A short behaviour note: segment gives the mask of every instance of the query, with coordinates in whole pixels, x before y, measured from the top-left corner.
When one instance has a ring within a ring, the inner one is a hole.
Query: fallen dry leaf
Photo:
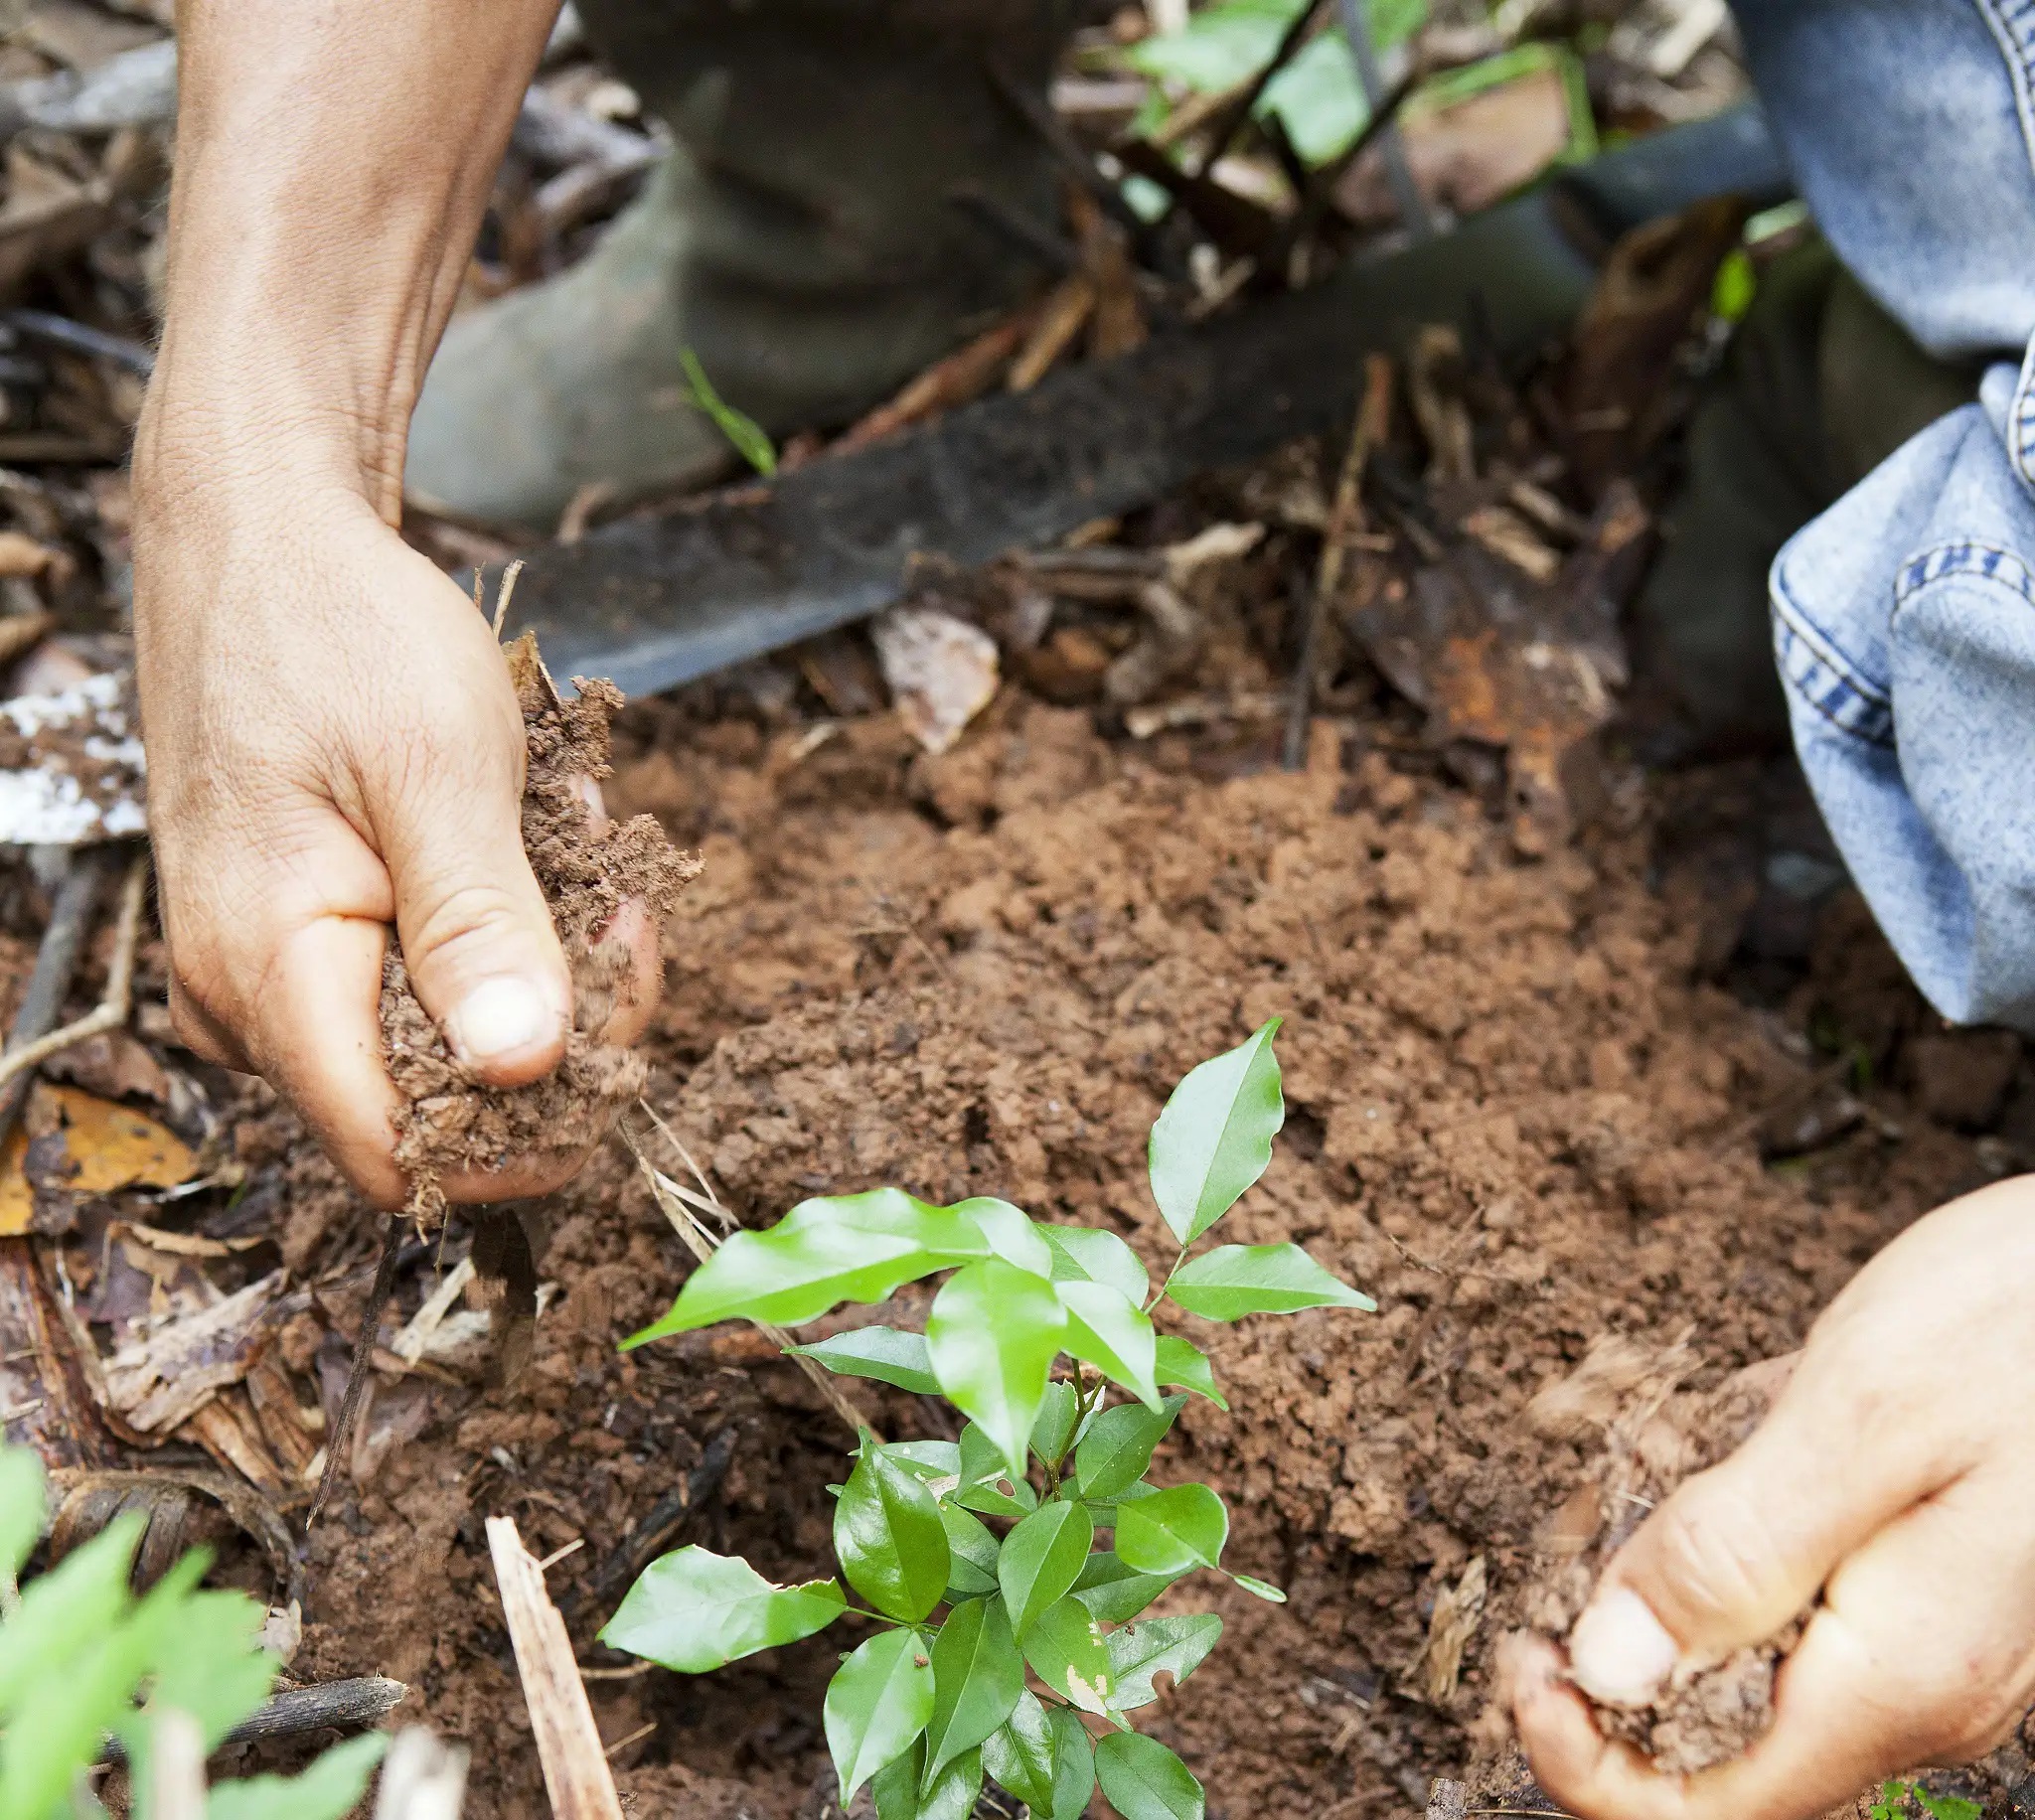
[[[1407,1680],[1412,1691],[1435,1707],[1447,1707],[1458,1686],[1464,1653],[1482,1617],[1487,1587],[1486,1558],[1481,1554],[1472,1559],[1455,1587],[1445,1590],[1437,1598],[1425,1642],[1408,1669]]]
[[[190,1178],[195,1165],[191,1150],[167,1128],[137,1112],[77,1089],[37,1083],[31,1114],[0,1150],[0,1237],[20,1236],[33,1230],[34,1198],[24,1167],[32,1129],[61,1133],[64,1149],[77,1171],[65,1176],[64,1186],[75,1195],[101,1194],[132,1186],[171,1188]]]
[[[244,1378],[260,1347],[264,1315],[284,1289],[284,1273],[278,1270],[199,1312],[162,1324],[116,1353],[104,1369],[108,1403],[133,1431],[156,1437],[176,1429],[213,1399],[220,1390]]]
[[[981,629],[935,607],[902,605],[880,616],[870,628],[882,671],[903,725],[929,753],[940,754],[951,748],[973,717],[995,696],[1000,681],[998,648]]]

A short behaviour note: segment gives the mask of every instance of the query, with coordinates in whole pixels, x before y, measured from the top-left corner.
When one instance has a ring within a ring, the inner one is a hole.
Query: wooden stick
[[[56,889],[51,916],[38,951],[36,962],[9,1036],[9,1059],[34,1047],[56,1024],[69,990],[107,869],[108,857],[102,850],[88,849],[74,853],[66,873]],[[0,1095],[0,1142],[12,1132],[28,1084],[18,1065]]]
[[[168,1709],[155,1718],[152,1726],[151,1786],[154,1820],[205,1820],[207,1806],[203,1735],[196,1720],[182,1712]]]
[[[124,1026],[131,1012],[133,968],[150,861],[145,850],[131,861],[122,889],[113,955],[109,966],[105,995],[97,1008],[72,1023],[10,1050],[0,1060],[0,1088],[19,1074],[79,1041]]]
[[[422,1726],[405,1728],[392,1742],[383,1766],[373,1820],[459,1820],[470,1753],[463,1745],[446,1744]]]
[[[618,1796],[562,1617],[551,1602],[537,1563],[525,1550],[513,1518],[491,1517],[485,1523],[502,1604],[533,1725],[554,1820],[623,1820]]]

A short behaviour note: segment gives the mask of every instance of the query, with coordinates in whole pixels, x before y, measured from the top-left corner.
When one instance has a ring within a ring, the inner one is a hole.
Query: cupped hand
[[[2035,1698],[2035,1177],[2019,1178],[1950,1203],[1910,1228],[1857,1276],[1816,1323],[1794,1374],[1764,1423],[1733,1457],[1679,1487],[1614,1558],[1571,1637],[1571,1661],[1543,1642],[1517,1650],[1511,1663],[1514,1715],[1537,1779],[1560,1804],[1586,1820],[1797,1820],[1825,1811],[1888,1774],[1979,1756],[2007,1738]],[[1778,1679],[1773,1725],[1742,1757],[1689,1777],[1667,1777],[1598,1733],[1571,1680],[1611,1705],[1641,1705],[1674,1675],[1769,1638],[1821,1595]]]
[[[358,490],[258,471],[187,485],[176,465],[159,460],[137,471],[136,630],[151,822],[171,971],[171,1011],[181,1038],[203,1057],[265,1077],[295,1105],[347,1176],[379,1206],[399,1206],[408,1186],[392,1163],[394,1091],[383,1065],[377,1007],[388,929],[397,929],[416,994],[481,1081],[510,1087],[543,1077],[559,1062],[572,1013],[568,971],[520,838],[526,740],[503,654],[475,604],[382,521]],[[637,989],[621,993],[603,1036],[624,1044],[640,1034],[657,999],[658,930],[640,906],[626,906],[607,935],[630,945]],[[571,1173],[571,1164],[446,1179],[449,1199],[490,1200],[547,1192]]]

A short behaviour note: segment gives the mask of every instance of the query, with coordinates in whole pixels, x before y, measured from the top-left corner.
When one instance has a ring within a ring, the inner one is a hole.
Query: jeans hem
[[[1786,550],[1773,566],[1770,582],[1777,666],[1784,683],[1834,728],[1869,744],[1890,746],[1894,743],[1891,694],[1868,681],[1791,595],[1785,575]]]

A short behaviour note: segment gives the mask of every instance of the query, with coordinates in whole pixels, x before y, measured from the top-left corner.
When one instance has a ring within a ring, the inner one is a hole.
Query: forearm
[[[276,465],[359,491],[391,523],[399,511],[403,440],[410,409],[455,299],[487,194],[558,0],[348,0],[307,7],[298,0],[188,0],[180,10],[180,126],[171,204],[163,346],[137,441],[136,480],[146,496],[201,482],[191,464],[260,473]]]

